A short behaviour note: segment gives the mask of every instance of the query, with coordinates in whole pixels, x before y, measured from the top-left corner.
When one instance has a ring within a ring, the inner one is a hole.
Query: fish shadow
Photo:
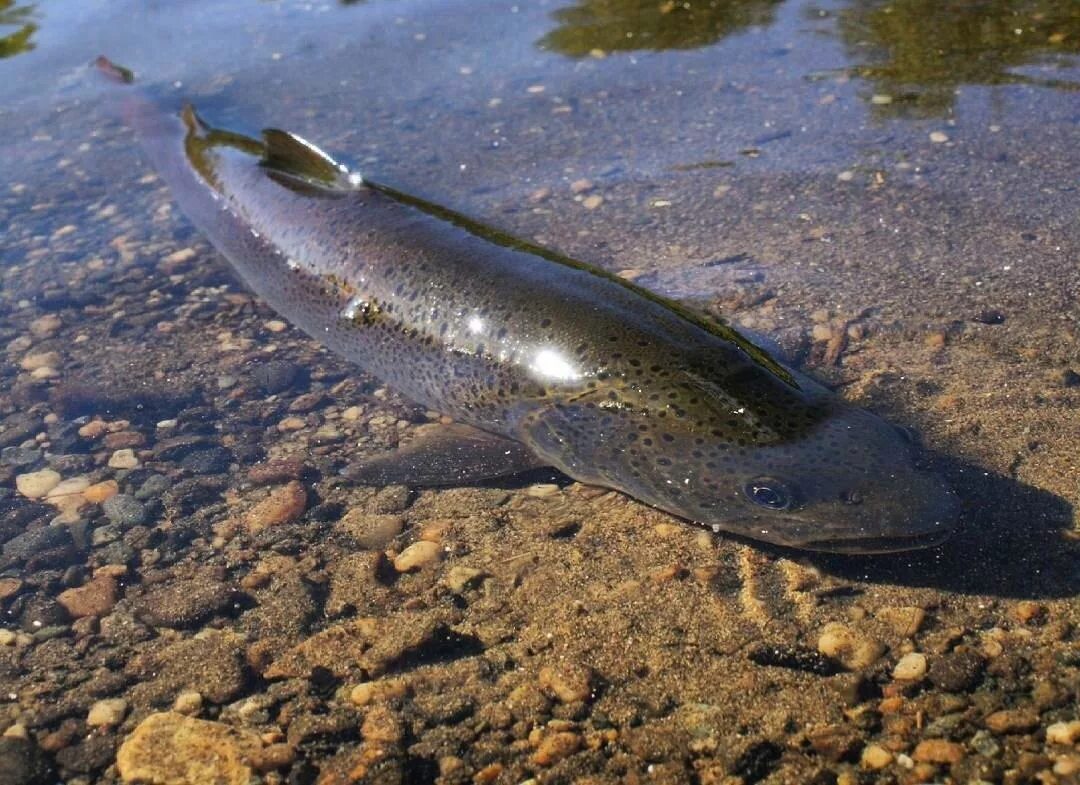
[[[830,574],[850,580],[937,589],[957,593],[1017,599],[1048,599],[1075,596],[1080,592],[1080,540],[1067,534],[1073,527],[1073,506],[1057,495],[953,457],[935,453],[928,460],[946,478],[961,498],[962,509],[957,530],[945,543],[928,550],[876,555],[811,554],[806,560]]]

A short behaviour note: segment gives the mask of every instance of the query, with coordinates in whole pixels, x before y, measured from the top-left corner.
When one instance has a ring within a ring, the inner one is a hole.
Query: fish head
[[[955,528],[959,511],[958,498],[941,476],[921,468],[919,450],[904,432],[866,411],[840,404],[828,417],[793,442],[747,446],[721,471],[711,471],[709,467],[685,465],[679,514],[718,529],[783,546],[816,551],[869,554],[917,549],[941,544]],[[692,469],[696,469],[701,481],[695,488]]]
[[[741,389],[739,398],[698,384],[673,384],[668,405],[662,412],[633,401],[609,407],[610,396],[590,407],[563,407],[541,419],[531,444],[536,452],[576,479],[616,488],[651,505],[713,529],[796,549],[851,553],[878,553],[930,547],[945,540],[957,523],[959,500],[941,477],[920,467],[920,452],[908,434],[870,412],[857,408],[800,374],[797,384],[782,391],[763,382]]]

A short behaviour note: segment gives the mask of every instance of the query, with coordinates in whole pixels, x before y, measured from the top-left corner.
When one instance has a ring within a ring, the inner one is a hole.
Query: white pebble
[[[917,681],[922,679],[925,675],[927,671],[927,661],[924,654],[916,652],[911,652],[903,656],[897,663],[893,670],[893,678],[897,680],[910,681]]]
[[[53,469],[44,469],[39,471],[17,475],[15,479],[16,487],[19,493],[28,498],[35,499],[43,497],[60,483],[61,475]]]
[[[127,700],[117,698],[101,700],[92,705],[88,713],[86,721],[88,725],[95,727],[119,725],[123,720],[128,708]]]

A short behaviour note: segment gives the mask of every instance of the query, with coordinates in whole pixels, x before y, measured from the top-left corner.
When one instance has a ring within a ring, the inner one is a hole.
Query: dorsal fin
[[[315,145],[294,134],[277,129],[266,129],[261,132],[266,147],[261,164],[276,173],[297,179],[307,184],[339,189],[352,189],[361,184],[360,178]]]

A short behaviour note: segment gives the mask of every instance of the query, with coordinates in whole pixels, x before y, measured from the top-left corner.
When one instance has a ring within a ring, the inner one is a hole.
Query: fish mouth
[[[910,535],[906,535],[830,540],[817,540],[800,543],[798,547],[815,551],[844,554],[872,555],[926,549],[938,546],[946,541],[954,531],[951,527]]]

